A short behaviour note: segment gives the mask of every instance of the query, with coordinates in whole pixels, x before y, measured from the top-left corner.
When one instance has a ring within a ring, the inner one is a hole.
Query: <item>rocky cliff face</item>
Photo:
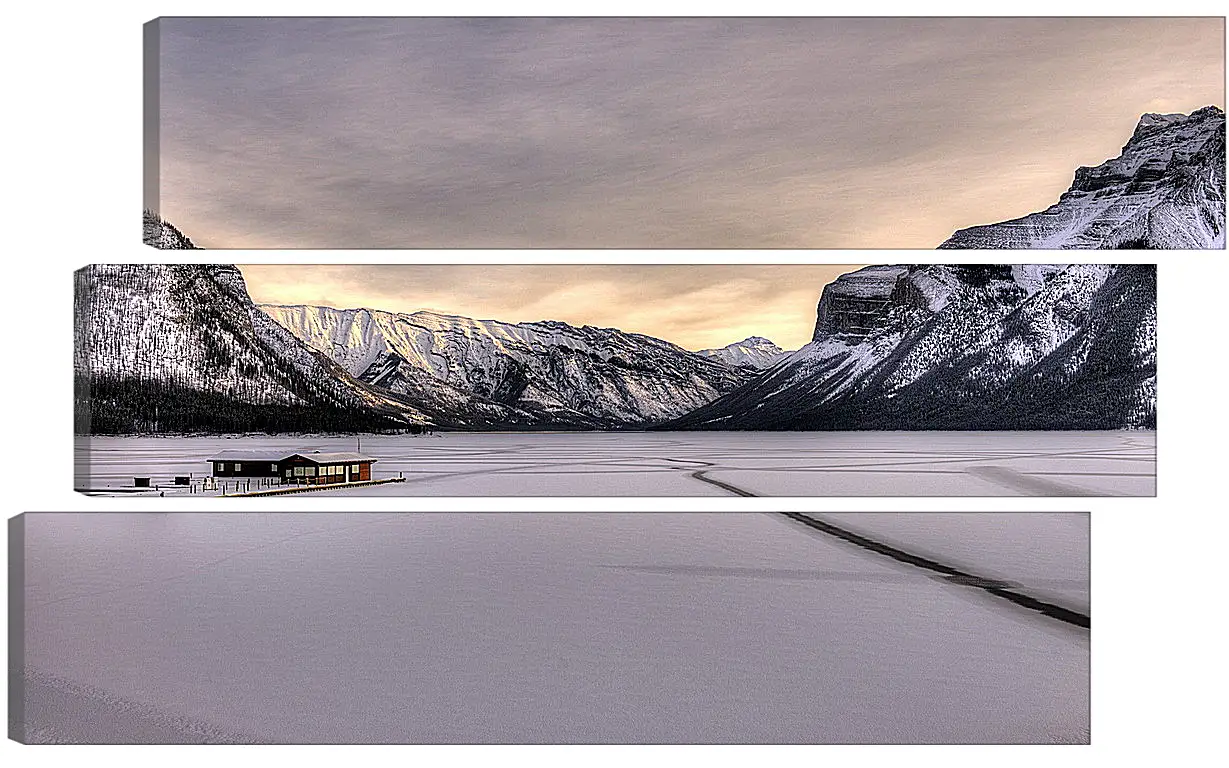
[[[908,271],[904,266],[872,266],[841,276],[825,287],[817,308],[817,318],[812,341],[838,337],[853,340],[864,339],[878,327],[884,314],[890,310],[901,277]]]
[[[734,389],[751,377],[748,371],[648,336],[589,326],[577,327],[554,321],[515,324],[420,312],[401,314],[366,309],[341,310],[325,307],[264,305],[261,309],[313,349],[330,357],[353,375],[435,415],[437,423],[471,428],[493,420],[520,426],[598,428],[655,423],[679,416]]]
[[[868,269],[847,281],[838,280],[823,293],[814,340],[751,383],[665,426],[686,429],[1109,429],[1155,426],[1155,267],[1151,265],[930,265]]]
[[[1073,183],[1055,205],[1046,210],[1009,221],[959,230],[939,248],[1097,249],[1132,248],[1153,249],[1225,249],[1225,115],[1218,107],[1209,106],[1189,114],[1145,114],[1119,156],[1098,166],[1077,168]]]
[[[160,249],[174,250],[179,249],[197,249],[190,239],[171,224],[149,210],[145,210],[143,214],[143,240],[144,244]]]
[[[75,273],[75,327],[74,360],[77,426],[79,433],[225,431],[297,431],[352,430],[407,426],[421,420],[416,414],[357,381],[328,358],[315,353],[257,309],[248,296],[241,274],[230,265],[91,265]]]

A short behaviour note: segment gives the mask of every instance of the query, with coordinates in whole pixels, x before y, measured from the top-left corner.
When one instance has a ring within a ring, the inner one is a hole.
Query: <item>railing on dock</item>
[[[328,490],[333,489],[358,487],[405,482],[405,477],[395,477],[376,480],[356,481],[336,483],[294,485],[272,489],[220,494],[228,497],[243,496],[265,496]]]

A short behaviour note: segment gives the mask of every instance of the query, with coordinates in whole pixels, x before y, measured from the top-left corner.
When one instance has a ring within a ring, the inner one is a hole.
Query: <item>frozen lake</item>
[[[1057,496],[1155,496],[1155,432],[820,432],[550,433],[452,433],[422,436],[363,435],[361,450],[377,458],[374,477],[407,477],[405,483],[332,490],[321,494],[416,496],[690,496],[738,494],[760,496]],[[155,483],[170,484],[174,475],[208,475],[207,457],[219,449],[355,450],[355,437],[301,436],[225,436],[217,437],[97,437],[76,439],[75,488],[103,492],[133,486],[133,476],[152,476]]]
[[[26,514],[24,609],[25,729],[31,741],[528,742],[610,743],[1087,742],[1089,738],[1089,632],[846,543],[773,513],[588,513],[398,514],[160,513]],[[1066,513],[823,515],[987,576],[1087,601],[1088,515]]]

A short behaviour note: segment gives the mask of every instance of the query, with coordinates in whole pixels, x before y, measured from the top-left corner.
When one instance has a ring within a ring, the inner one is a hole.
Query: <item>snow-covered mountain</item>
[[[77,428],[80,433],[209,431],[286,431],[347,430],[407,426],[425,420],[418,414],[350,376],[330,359],[311,350],[253,305],[238,269],[228,265],[93,265],[75,272],[75,332],[74,355]]]
[[[1044,211],[1005,222],[962,229],[938,247],[942,248],[1079,249],[1225,249],[1225,115],[1218,107],[1208,106],[1189,114],[1145,114],[1119,156],[1095,167],[1079,167],[1071,186],[1054,205]]]
[[[697,354],[719,360],[730,366],[755,371],[766,369],[789,353],[768,339],[757,336],[751,336],[741,341],[719,348],[698,350]]]
[[[818,306],[814,340],[738,390],[664,426],[685,429],[1102,429],[1155,426],[1155,356],[1156,302],[1154,265],[927,265],[869,267],[842,277],[825,288]]]
[[[677,417],[733,390],[751,377],[750,372],[649,336],[590,326],[577,327],[555,321],[516,324],[451,316],[423,311],[405,314],[366,309],[338,310],[330,307],[261,305],[261,309],[311,348],[330,357],[357,378],[432,413],[437,423],[466,427],[500,423],[504,425],[599,428],[654,423]]]
[[[160,249],[197,249],[190,239],[173,225],[148,209],[143,212],[143,240],[144,244]]]
[[[757,337],[720,350],[693,353],[662,340],[612,329],[547,322],[513,324],[440,315],[252,304],[238,269],[224,265],[94,265],[76,273],[74,361],[78,431],[85,433],[135,432],[360,430],[428,425],[458,429],[560,428],[595,429],[654,426],[705,429],[1100,429],[1155,426],[1155,267],[1151,265],[1059,265],[876,266],[845,275],[823,289],[812,342],[790,354]]]

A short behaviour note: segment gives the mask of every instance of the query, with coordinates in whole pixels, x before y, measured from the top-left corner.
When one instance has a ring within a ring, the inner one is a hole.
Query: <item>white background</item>
[[[1229,254],[1209,252],[1160,255],[1158,497],[1154,499],[669,499],[361,499],[159,500],[168,511],[241,510],[599,510],[603,509],[744,510],[1093,510],[1093,746],[1044,748],[970,747],[636,748],[249,747],[210,752],[198,747],[32,748],[5,741],[3,758],[36,764],[212,764],[220,760],[252,766],[273,759],[308,765],[356,759],[554,763],[699,760],[723,765],[753,761],[940,765],[1131,764],[1170,760],[1180,765],[1226,754],[1218,739],[1226,719],[1223,539],[1226,418],[1224,412],[1225,305],[1229,302]],[[6,97],[3,122],[6,156],[4,350],[5,511],[128,510],[132,500],[86,498],[71,491],[72,270],[92,262],[220,261],[241,263],[466,261],[471,262],[849,262],[985,261],[987,256],[907,251],[727,252],[399,252],[377,251],[207,252],[186,256],[144,248],[139,241],[137,216],[141,202],[141,23],[160,15],[408,15],[413,13],[559,15],[719,15],[758,14],[985,15],[986,5],[966,2],[915,4],[882,2],[832,8],[798,2],[607,2],[584,7],[560,2],[450,3],[445,7],[383,2],[167,2],[107,7],[29,4],[7,14],[3,49]],[[1222,15],[1219,3],[1117,3],[1111,9],[1118,15]],[[1094,3],[1036,2],[995,5],[994,14],[1101,15]],[[1113,261],[1153,261],[1149,257],[1113,252]],[[1112,255],[1091,253],[1083,261],[1109,261]]]

